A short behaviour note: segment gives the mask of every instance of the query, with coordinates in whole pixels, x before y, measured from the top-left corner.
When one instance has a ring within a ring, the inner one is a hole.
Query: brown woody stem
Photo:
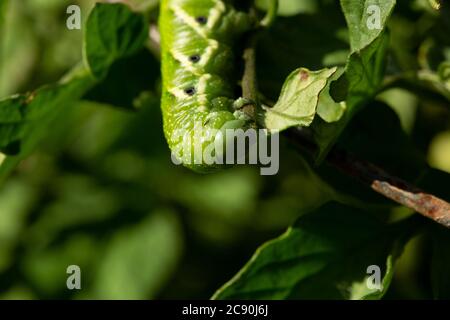
[[[412,209],[426,217],[450,229],[450,204],[446,201],[424,191],[388,173],[383,169],[365,160],[361,160],[348,152],[334,148],[329,154],[326,160],[340,171],[349,176],[353,177],[376,192],[404,206]],[[244,74],[242,80],[243,97],[256,100],[257,98],[257,88],[255,54],[255,37],[251,37],[245,50],[243,56],[245,64]],[[308,133],[307,129],[294,128],[287,131],[286,136],[298,147],[311,153],[315,153],[317,147]]]
[[[356,179],[380,194],[404,206],[412,209],[426,217],[450,229],[450,203],[424,191],[408,183],[403,180],[388,173],[383,169],[365,160],[359,159],[348,152],[335,148],[329,154],[325,160],[343,173]],[[311,153],[315,153],[316,147],[312,141],[306,130],[294,128],[287,131],[286,136],[300,149],[305,150]]]

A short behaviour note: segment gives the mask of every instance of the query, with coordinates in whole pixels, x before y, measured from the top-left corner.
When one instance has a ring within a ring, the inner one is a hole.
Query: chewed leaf
[[[316,160],[319,164],[325,157],[356,113],[363,108],[365,104],[375,95],[382,81],[384,73],[386,59],[385,59],[389,41],[389,37],[386,33],[382,33],[380,37],[363,49],[350,55],[345,72],[338,80],[332,82],[331,89],[334,84],[341,87],[343,82],[347,88],[345,94],[345,109],[339,120],[334,122],[330,121],[314,121],[311,127],[314,132],[314,138],[319,147],[319,152]],[[327,120],[321,115],[324,120]]]
[[[332,87],[333,81],[339,79],[343,73],[345,69],[338,69],[330,78],[327,85],[324,90],[320,93],[319,100],[317,108],[317,113],[325,122],[329,123],[339,121],[343,115],[346,109],[346,105],[345,101],[336,102],[332,96]]]
[[[347,61],[345,72],[338,80],[334,81],[334,90],[332,85],[330,90],[332,95],[340,101],[345,99],[345,110],[334,109],[337,113],[327,113],[333,109],[318,107],[320,118],[311,125],[314,134],[314,139],[320,148],[316,160],[317,164],[321,162],[338,139],[355,114],[375,95],[382,82],[385,69],[386,55],[389,44],[389,35],[385,30],[387,22],[396,4],[395,0],[379,1],[341,0],[341,5],[348,25],[351,48],[351,53]],[[330,102],[323,101],[329,108]]]
[[[319,95],[326,86],[329,80],[336,71],[336,68],[324,69],[317,71],[311,71],[304,68],[300,68],[291,73],[286,80],[281,91],[281,95],[273,108],[266,108],[266,112],[264,118],[265,127],[271,130],[281,131],[293,126],[309,126],[313,121],[316,111],[319,99]]]

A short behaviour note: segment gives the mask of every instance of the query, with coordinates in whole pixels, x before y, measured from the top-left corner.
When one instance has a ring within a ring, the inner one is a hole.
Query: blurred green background
[[[138,54],[133,63],[116,66],[119,73],[123,68],[147,90],[137,98],[138,111],[109,105],[107,93],[114,99],[114,93],[134,84],[122,80],[114,89],[97,87],[85,100],[66,106],[35,153],[26,159],[0,187],[0,299],[70,298],[133,299],[208,298],[246,263],[258,246],[282,233],[299,215],[321,205],[340,189],[332,182],[325,183],[291,147],[282,144],[280,173],[273,177],[260,177],[258,168],[241,166],[212,175],[198,175],[171,163],[169,151],[163,136],[158,98],[159,62],[146,50]],[[13,0],[0,13],[5,18],[0,21],[0,98],[56,81],[81,59],[82,30],[66,30],[66,7],[75,1],[55,0]],[[292,49],[297,58],[290,63],[312,68],[345,63],[347,46],[344,19],[337,6],[328,1],[329,12],[320,11],[315,1],[285,1],[280,10],[288,24],[297,25],[305,42]],[[413,140],[432,166],[450,172],[450,110],[434,102],[419,99],[405,90],[394,89],[381,96],[399,118],[404,132]],[[424,298],[432,296],[424,262],[427,258],[427,239],[420,237],[410,243],[400,262],[398,271],[388,298]],[[402,7],[391,22],[393,38],[400,48],[392,54],[403,57],[397,60],[416,65],[415,54],[424,39],[412,30],[418,20],[428,28],[437,19],[421,0]],[[286,69],[278,67],[263,71],[261,86],[270,98],[276,96],[283,79],[293,67],[287,64]],[[82,274],[82,290],[69,291],[66,287],[68,265],[80,265]],[[95,0],[79,0],[83,23]],[[266,64],[274,59],[269,50],[258,59]],[[333,39],[316,39],[317,32],[333,34]],[[367,190],[368,197],[376,204],[383,201]],[[359,193],[349,188],[349,198]],[[332,178],[337,182],[344,178],[337,175]]]

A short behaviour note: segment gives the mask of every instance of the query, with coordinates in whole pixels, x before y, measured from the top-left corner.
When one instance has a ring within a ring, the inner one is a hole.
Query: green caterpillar
[[[199,144],[199,149],[203,150],[217,140],[215,130],[247,128],[253,125],[254,121],[238,109],[244,99],[234,97],[235,87],[238,79],[235,66],[239,54],[236,50],[237,41],[247,32],[255,28],[258,22],[247,13],[236,10],[231,0],[161,0],[159,24],[161,39],[162,68],[163,88],[161,106],[163,114],[164,132],[169,145],[175,158],[186,166],[200,172],[209,172],[218,166],[207,164],[195,158],[195,142]],[[199,140],[195,138],[195,129],[200,127],[207,130],[212,129],[212,134]]]

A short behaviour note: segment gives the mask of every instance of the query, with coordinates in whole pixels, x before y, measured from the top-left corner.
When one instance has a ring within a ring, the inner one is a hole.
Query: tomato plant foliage
[[[54,140],[67,124],[68,118],[90,122],[77,107],[87,104],[114,110],[105,121],[103,135],[83,139],[104,141],[90,147],[81,147],[79,162],[88,161],[87,167],[101,176],[100,181],[120,181],[113,194],[129,183],[132,195],[120,205],[132,212],[151,211],[168,203],[176,204],[170,211],[166,208],[144,223],[144,227],[118,233],[107,251],[107,257],[121,281],[119,290],[110,292],[108,297],[117,298],[125,291],[132,292],[132,298],[145,298],[149,288],[156,292],[181,259],[180,225],[173,212],[182,207],[193,214],[187,224],[205,223],[197,231],[217,240],[232,238],[233,228],[210,235],[220,219],[251,229],[271,230],[270,234],[288,228],[282,235],[261,245],[250,258],[248,253],[264,241],[253,242],[236,264],[218,277],[222,283],[216,282],[205,290],[215,299],[381,299],[384,295],[395,297],[395,272],[401,272],[406,259],[414,259],[427,272],[430,292],[423,295],[436,298],[450,298],[450,282],[449,231],[374,193],[329,165],[325,158],[335,146],[347,150],[449,201],[449,144],[435,156],[430,156],[434,137],[450,129],[450,81],[448,76],[450,60],[450,6],[445,2],[438,11],[426,1],[417,1],[412,5],[405,2],[368,0],[304,1],[304,6],[293,0],[281,0],[278,17],[271,28],[261,31],[256,48],[256,75],[262,100],[273,107],[266,107],[263,123],[268,128],[282,131],[297,126],[308,128],[318,152],[312,156],[292,155],[289,146],[281,152],[283,168],[272,192],[263,180],[245,169],[241,175],[237,169],[200,178],[173,166],[161,137],[159,106],[160,82],[158,53],[149,39],[149,25],[155,25],[158,13],[156,1],[133,1],[133,10],[123,4],[98,3],[90,11],[83,28],[82,59],[59,80],[26,93],[3,97],[0,101],[0,178],[5,185],[20,171],[20,163],[39,153],[47,144],[58,145]],[[431,257],[421,258],[406,249],[417,236],[429,249]],[[101,293],[111,285],[103,274],[93,285],[88,297],[106,297]],[[144,274],[151,273],[155,275],[133,277],[120,257],[141,263]],[[378,266],[381,273],[379,288],[369,287],[368,266]],[[0,0],[0,28],[3,33],[3,19],[6,5]],[[113,151],[124,145],[138,151],[134,154]],[[259,11],[267,8],[268,1],[255,1]],[[108,273],[109,265],[99,263],[98,272]],[[147,254],[162,262],[157,265],[142,257]],[[149,193],[157,194],[148,202],[141,200]],[[371,28],[367,25],[370,19],[378,19]],[[158,177],[161,167],[168,177]],[[165,243],[164,250],[151,241]],[[147,244],[152,252],[147,252],[140,239]],[[214,212],[215,218],[208,217],[204,212]],[[241,243],[247,241],[243,235],[237,237]],[[129,290],[126,286],[134,281],[136,285]],[[149,187],[145,178],[158,187]],[[176,181],[176,186],[168,186],[168,181]],[[153,234],[145,234],[146,224]],[[120,136],[121,130],[125,130],[129,136]],[[52,153],[63,152],[59,146]],[[125,170],[127,161],[134,164]],[[264,200],[264,192],[272,195]],[[427,22],[419,25],[415,19]],[[443,170],[429,167],[430,163]]]

